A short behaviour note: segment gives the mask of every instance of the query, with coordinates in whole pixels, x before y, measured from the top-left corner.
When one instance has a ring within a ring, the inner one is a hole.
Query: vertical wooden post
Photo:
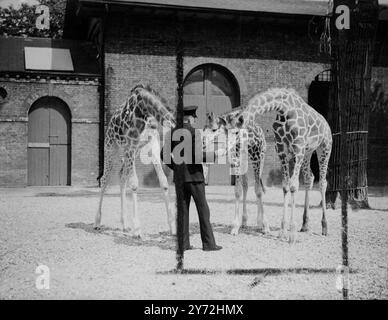
[[[177,249],[176,253],[177,263],[177,271],[180,272],[183,270],[184,255],[183,242],[183,215],[184,197],[183,190],[184,178],[183,165],[179,163],[176,167],[174,175],[176,195],[177,217]],[[184,20],[177,18],[176,37],[176,70],[177,92],[177,128],[183,128],[183,71],[184,47],[183,38]]]

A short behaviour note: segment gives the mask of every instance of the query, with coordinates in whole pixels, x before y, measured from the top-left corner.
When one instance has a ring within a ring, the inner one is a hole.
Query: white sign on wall
[[[26,70],[44,70],[67,71],[74,71],[74,69],[70,51],[69,49],[52,48],[42,47],[24,47],[25,55],[25,66]]]

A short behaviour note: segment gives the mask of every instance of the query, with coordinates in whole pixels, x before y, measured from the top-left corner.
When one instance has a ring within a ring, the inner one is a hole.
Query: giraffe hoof
[[[231,235],[235,235],[234,236],[238,235],[238,230],[240,229],[236,228],[232,228],[231,233]]]
[[[144,240],[144,236],[141,232],[140,230],[135,230],[133,234],[133,237],[140,240]]]
[[[96,225],[96,223],[93,227],[94,230],[97,231],[101,231],[102,229],[101,225]]]
[[[290,245],[295,244],[296,240],[296,234],[292,233],[290,233],[288,242],[289,242]]]
[[[270,229],[267,223],[262,223],[264,224],[258,224],[258,232],[265,234],[266,234],[270,233]]]
[[[322,224],[322,235],[327,236],[328,232],[327,231],[327,225],[326,221],[323,221]]]
[[[144,240],[144,237],[142,235],[138,234],[139,235],[134,235],[134,238],[138,240]]]
[[[304,224],[300,230],[300,232],[310,232],[310,230],[308,226],[305,225]]]
[[[175,225],[171,226],[170,227],[170,233],[172,236],[176,236],[177,234],[177,229]]]
[[[281,240],[287,240],[287,232],[285,230],[281,230],[278,235],[278,238]]]
[[[123,228],[123,232],[126,233],[130,233],[130,228],[126,227],[127,228]]]

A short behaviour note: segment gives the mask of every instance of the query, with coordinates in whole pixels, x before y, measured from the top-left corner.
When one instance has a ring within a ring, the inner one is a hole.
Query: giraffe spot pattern
[[[296,110],[289,110],[287,113],[287,120],[295,119],[297,118],[297,114]]]
[[[272,126],[275,131],[279,130],[277,129],[283,126],[281,125],[283,124],[277,123],[279,122],[274,122]]]

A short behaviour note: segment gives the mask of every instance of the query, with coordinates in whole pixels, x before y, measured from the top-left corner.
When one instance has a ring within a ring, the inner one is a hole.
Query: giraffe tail
[[[264,184],[262,180],[262,178],[260,178],[260,184],[263,191],[264,194],[266,191]]]
[[[101,174],[95,179],[98,181],[98,187],[101,187],[101,179],[103,175],[103,173],[99,173]]]

